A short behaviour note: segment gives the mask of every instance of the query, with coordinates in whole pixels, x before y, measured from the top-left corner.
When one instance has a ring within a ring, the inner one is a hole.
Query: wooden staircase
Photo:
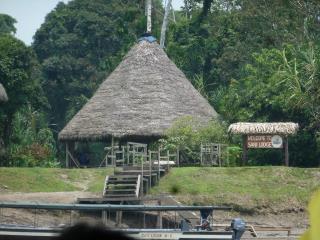
[[[158,183],[160,179],[167,171],[167,169],[163,168],[152,167],[146,165],[142,166],[123,166],[120,171],[115,171],[114,175],[106,177],[103,192],[103,196],[104,202],[119,202],[119,203],[131,201],[138,201],[150,188]]]
[[[141,175],[137,174],[139,175],[117,175],[107,176],[105,182],[103,193],[103,198],[108,202],[120,202],[125,201],[138,200],[140,192],[141,180]]]

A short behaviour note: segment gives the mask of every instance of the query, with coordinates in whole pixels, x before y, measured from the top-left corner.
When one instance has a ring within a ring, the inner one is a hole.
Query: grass
[[[152,189],[152,193],[155,194],[166,192],[173,194],[181,201],[187,204],[221,204],[233,206],[235,209],[250,211],[263,211],[267,209],[275,212],[282,211],[299,211],[305,208],[311,195],[316,189],[320,187],[320,169],[287,168],[285,167],[259,167],[213,168],[204,168],[191,167],[187,168],[173,168],[167,177],[163,178],[158,186]]]
[[[259,211],[263,212],[296,211],[304,210],[311,195],[318,188],[320,188],[320,169],[289,168],[283,167],[242,167],[226,168],[194,167],[188,167],[184,168],[173,168],[167,176],[162,178],[159,185],[151,189],[152,194],[168,193],[176,196],[178,200],[186,204],[209,204],[228,205],[233,207],[237,210],[243,211],[254,212]],[[106,175],[113,174],[113,169],[70,169],[48,168],[0,168],[0,192],[50,192],[73,191],[85,191],[99,193],[102,191],[104,180]]]
[[[0,168],[0,190],[6,189],[6,191],[15,192],[49,192],[72,191],[80,191],[82,190],[94,192],[98,192],[102,191],[103,185],[103,181],[106,175],[112,173],[113,169],[70,169],[48,168]]]

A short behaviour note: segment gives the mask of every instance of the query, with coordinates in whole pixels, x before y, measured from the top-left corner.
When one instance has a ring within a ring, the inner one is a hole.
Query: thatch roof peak
[[[8,97],[6,93],[5,89],[1,83],[0,84],[0,102],[4,102],[8,101]]]
[[[93,96],[59,134],[59,140],[92,140],[105,139],[111,136],[120,138],[134,136],[158,137],[163,136],[165,131],[170,127],[175,120],[181,117],[190,115],[204,122],[207,122],[218,114],[215,111],[209,104],[197,91],[176,66],[167,56],[157,43],[152,43],[142,40],[133,47],[114,71],[100,86]]]
[[[262,123],[252,122],[239,122],[237,123],[231,124],[228,129],[229,134],[230,133],[237,134],[271,134],[290,135],[295,134],[298,130],[299,126],[297,123],[289,122],[273,122],[265,123],[267,122]]]

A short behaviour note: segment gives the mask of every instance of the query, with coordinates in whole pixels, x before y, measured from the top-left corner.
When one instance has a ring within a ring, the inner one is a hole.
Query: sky
[[[45,17],[50,11],[54,9],[58,2],[62,1],[66,3],[70,0],[0,0],[0,13],[4,13],[9,15],[15,18],[17,22],[15,26],[17,31],[15,36],[19,39],[23,41],[29,46],[32,42],[32,38],[34,34],[44,21]],[[183,0],[172,0],[173,8],[178,10],[183,4]]]

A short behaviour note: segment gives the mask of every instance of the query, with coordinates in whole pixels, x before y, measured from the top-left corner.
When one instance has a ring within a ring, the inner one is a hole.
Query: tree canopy
[[[146,22],[144,14],[144,6],[143,1],[105,1],[75,0],[67,4],[59,3],[53,11],[47,15],[45,21],[35,35],[34,40],[33,47],[37,55],[42,67],[42,72],[44,79],[44,88],[52,109],[50,113],[52,123],[57,125],[57,130],[61,130],[69,119],[78,111],[97,88],[101,82],[115,67],[120,61],[122,56],[127,52],[129,48],[145,31]],[[154,27],[159,25],[156,20]]]
[[[320,6],[317,0],[254,0],[185,0],[184,5],[170,20],[165,48],[169,56],[186,75],[203,96],[212,104],[226,124],[241,121],[293,121],[299,123],[300,130],[297,136],[290,138],[292,164],[299,166],[315,166],[319,164],[320,134],[320,86],[319,66],[320,52]],[[0,14],[0,80],[6,89],[10,100],[0,108],[0,122],[3,138],[14,156],[28,156],[27,162],[34,164],[46,154],[38,154],[31,162],[29,158],[41,145],[44,153],[49,151],[51,156],[56,155],[54,135],[64,127],[66,123],[87,101],[105,77],[112,72],[132,45],[146,31],[145,0],[114,0],[106,1],[74,0],[67,3],[60,3],[46,16],[45,21],[37,31],[31,48],[26,46],[14,37],[16,20],[7,15]],[[253,151],[250,164],[281,164],[280,152],[272,151]],[[163,16],[162,0],[153,0],[153,34],[159,39],[160,28]],[[240,145],[239,139],[231,139],[231,144]],[[32,147],[28,142],[36,143]]]
[[[316,1],[285,1],[215,0],[203,1],[203,8],[198,3],[202,1],[185,1],[185,7],[179,16],[177,24],[171,24],[167,51],[171,57],[208,99],[227,122],[246,121],[294,121],[300,124],[301,130],[297,136],[291,140],[291,157],[294,165],[317,165],[319,160],[318,142],[319,122],[319,96],[318,53],[320,32],[319,27],[320,21],[319,6]],[[260,164],[280,163],[280,155],[259,152],[251,158]],[[270,163],[265,159],[273,159]]]
[[[12,34],[16,33],[16,29],[14,25],[16,22],[16,20],[10,16],[6,14],[0,14],[0,34]]]

